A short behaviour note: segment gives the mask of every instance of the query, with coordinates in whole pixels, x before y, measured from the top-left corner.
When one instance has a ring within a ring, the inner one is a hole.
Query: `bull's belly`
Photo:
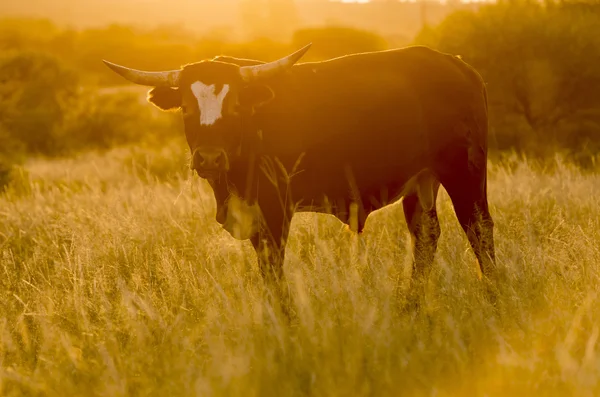
[[[404,183],[395,183],[383,184],[379,187],[362,190],[357,194],[352,194],[352,189],[348,189],[349,195],[328,197],[324,195],[321,200],[312,204],[299,205],[296,212],[309,212],[329,214],[334,216],[354,230],[361,232],[367,217],[374,212],[396,203],[407,195],[416,194],[422,207],[426,210],[430,210],[435,206],[437,179],[429,169],[424,168],[410,178]]]
[[[362,232],[367,218],[371,213],[395,203],[407,195],[416,194],[422,207],[426,210],[430,210],[435,206],[436,192],[438,182],[434,175],[427,169],[423,169],[406,182],[398,186],[393,184],[381,187],[379,197],[374,197],[372,188],[370,193],[363,193],[358,200],[350,194],[344,196],[334,195],[330,197],[323,193],[319,199],[301,200],[296,207],[295,212],[309,212],[333,215],[352,230],[356,232]],[[261,209],[257,203],[251,204],[235,195],[230,195],[225,209],[226,213],[222,222],[223,228],[229,232],[232,237],[241,240],[249,239],[259,232],[264,221]]]

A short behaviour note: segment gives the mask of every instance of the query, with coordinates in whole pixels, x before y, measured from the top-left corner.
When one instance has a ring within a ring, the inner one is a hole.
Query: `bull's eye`
[[[183,114],[187,114],[187,107],[183,105],[181,106],[181,110]]]

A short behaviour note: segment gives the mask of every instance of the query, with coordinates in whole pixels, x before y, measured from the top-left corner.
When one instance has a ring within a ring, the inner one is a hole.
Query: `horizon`
[[[198,1],[174,0],[168,8],[156,1],[146,2],[140,7],[140,0],[91,0],[84,3],[71,0],[33,0],[26,3],[0,4],[0,18],[20,17],[49,19],[57,25],[75,29],[95,27],[117,24],[146,28],[175,25],[196,33],[212,35],[225,35],[239,38],[258,37],[289,37],[297,28],[337,25],[372,31],[381,35],[410,37],[417,33],[425,23],[434,24],[441,22],[447,14],[461,7],[475,7],[495,0],[384,0],[278,0],[226,0],[217,2],[210,0]],[[427,3],[427,8],[413,6]]]

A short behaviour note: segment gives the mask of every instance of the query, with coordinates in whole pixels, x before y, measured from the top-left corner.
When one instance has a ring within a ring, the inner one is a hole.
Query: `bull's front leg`
[[[289,232],[290,221],[290,217],[272,216],[266,216],[258,232],[250,238],[257,255],[258,265],[266,287],[270,292],[281,304],[282,310],[287,314],[291,303],[291,299],[283,271],[286,244]]]

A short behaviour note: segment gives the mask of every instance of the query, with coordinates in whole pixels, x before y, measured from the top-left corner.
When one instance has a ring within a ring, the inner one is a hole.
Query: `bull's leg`
[[[256,252],[260,271],[263,278],[268,284],[273,286],[279,283],[283,278],[283,264],[285,253],[285,242],[273,237],[270,233],[258,233],[251,237],[251,241]]]
[[[424,296],[425,288],[429,273],[434,259],[438,241],[441,231],[436,209],[436,200],[439,187],[439,182],[428,173],[424,178],[419,177],[416,191],[406,195],[403,199],[403,208],[411,239],[412,247],[413,265],[410,288],[406,297],[408,305],[414,309],[419,309],[421,300]]]
[[[442,182],[452,201],[458,219],[467,236],[476,257],[483,276],[489,280],[495,280],[497,276],[493,232],[494,223],[489,212],[487,197],[487,185],[486,168],[483,164],[481,167],[464,167],[461,172],[460,168],[456,167],[456,172],[451,175],[446,175]]]
[[[430,190],[426,191],[420,190],[403,197],[403,207],[406,220],[411,237],[413,261],[413,271],[412,276],[413,280],[425,280],[432,265],[441,231],[436,209],[435,203],[439,186],[437,180],[421,188]],[[425,193],[429,197],[422,197]]]
[[[275,299],[279,301],[284,314],[288,315],[289,306],[291,302],[289,292],[285,282],[283,271],[283,267],[285,255],[285,249],[289,231],[290,222],[286,220],[280,223],[265,223],[260,232],[251,237],[251,241],[257,255],[258,265],[266,287]]]

